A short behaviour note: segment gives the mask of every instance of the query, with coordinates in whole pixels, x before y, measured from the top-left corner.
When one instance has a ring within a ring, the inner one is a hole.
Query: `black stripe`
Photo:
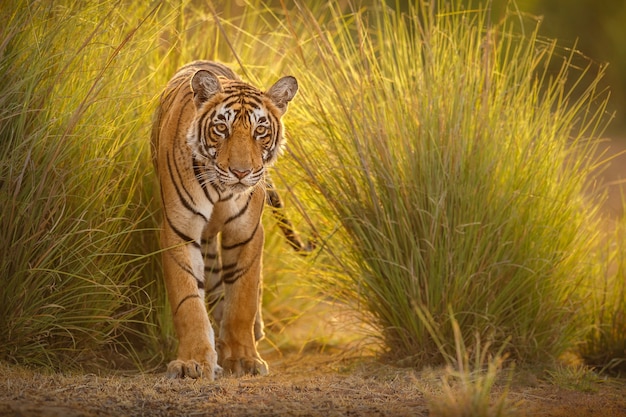
[[[170,168],[170,175],[174,184],[175,184],[173,176],[171,169],[171,160],[173,160],[175,171],[176,173],[182,188],[191,201],[191,204],[196,205],[196,203],[193,197],[189,191],[185,186],[185,182],[183,177],[181,173],[181,170],[178,164],[177,158],[175,156],[171,157],[170,153],[167,152],[168,167]],[[193,164],[193,159],[192,162]]]
[[[225,271],[231,270],[237,267],[238,263],[236,261],[235,263],[223,265],[222,268]]]
[[[250,193],[248,198],[245,204],[239,212],[231,216],[225,220],[224,224],[227,224],[242,216],[247,210],[254,194]]]
[[[266,180],[266,200],[268,205],[272,207],[272,211],[280,228],[291,247],[298,251],[307,251],[313,248],[312,244],[305,245],[296,232],[294,226],[284,212],[284,205],[269,176]]]
[[[165,114],[170,113],[171,107],[177,104],[177,98],[182,85],[178,85],[175,89],[168,91],[164,92],[161,101],[163,108],[162,113]],[[180,120],[184,112],[184,108],[190,103],[190,97],[193,92],[189,91],[183,95],[181,100],[185,102],[182,109],[179,113],[177,122],[176,126],[179,126]]]
[[[230,94],[245,95],[259,95],[260,91],[255,87],[245,83],[241,82],[228,82],[230,83],[225,83],[224,88],[224,93]]]
[[[168,213],[165,213],[165,217],[167,221],[169,226],[181,240],[185,241],[184,242],[192,244],[192,246],[198,249],[202,249],[201,248],[200,244],[193,239],[182,232],[174,226],[171,220],[167,214]]]
[[[219,201],[221,202],[225,202],[231,199],[234,195],[234,194],[230,193],[232,194],[227,195],[226,197],[222,197],[221,193],[220,196]]]
[[[213,199],[211,197],[209,191],[206,187],[206,182],[204,181],[200,181],[200,178],[202,173],[200,172],[200,168],[196,163],[195,164],[196,160],[192,161],[194,172],[195,177],[197,182],[198,182],[202,189],[207,199],[210,203],[214,205],[215,203]]]
[[[200,298],[199,294],[190,294],[192,295],[188,295],[181,300],[178,304],[174,312],[174,315],[176,315],[181,305],[186,301],[192,298]]]
[[[273,183],[268,176],[266,179],[266,195],[267,203],[272,207],[280,209],[284,207],[280,196],[274,187]]]
[[[216,290],[222,285],[222,281],[221,279],[207,291],[208,296],[209,295],[211,294]]]
[[[213,253],[203,253],[203,258],[206,260],[213,260],[217,259],[218,255]]]
[[[253,239],[257,232],[260,222],[256,224],[255,228],[250,236],[246,239],[240,242],[230,245],[222,245],[222,249],[227,250],[231,250],[241,246],[243,246],[247,244]]]
[[[205,112],[197,121],[196,126],[198,138],[202,143],[202,138],[204,137],[206,143],[206,130],[208,130],[207,125],[210,125],[215,114],[216,110],[214,108],[212,112]],[[208,123],[207,121],[208,118]]]
[[[222,104],[226,110],[235,110],[230,107],[236,104],[240,101],[240,97],[237,95],[231,95],[229,96],[224,98],[220,104]]]
[[[185,208],[191,212],[195,215],[201,216],[205,221],[209,220],[201,213],[197,210],[185,199],[176,182],[173,173],[170,161],[169,151],[166,155],[167,162],[171,181],[174,188],[175,189],[179,199]],[[184,190],[189,196],[189,192],[183,187]],[[180,178],[180,173],[179,176]]]
[[[221,268],[220,268],[213,266],[205,266],[204,269],[205,274],[221,274],[222,271]]]
[[[175,256],[168,252],[167,253],[169,254],[170,258],[174,260],[178,267],[185,272],[193,277],[196,281],[200,281],[195,275],[193,271],[189,265],[183,263],[178,260]]]
[[[247,269],[237,269],[227,274],[223,275],[222,279],[225,284],[232,284],[234,283],[246,273],[249,268]]]
[[[226,284],[232,284],[236,282],[240,278],[248,272],[254,263],[254,259],[250,264],[242,268],[236,268],[229,272],[222,275],[222,281]]]
[[[242,118],[242,115],[245,115],[245,109],[243,109],[240,105],[240,108],[238,109],[233,108],[232,110],[234,114],[233,119],[233,128],[235,124],[235,123]],[[233,107],[235,104],[237,103],[233,103]]]
[[[259,109],[262,105],[263,104],[261,98],[257,96],[246,96],[244,97],[243,98],[244,104],[250,107],[254,107],[254,109]]]
[[[186,114],[185,110],[188,105],[192,102],[193,94],[190,90],[188,93],[184,94],[183,99],[184,101],[185,99],[184,105],[183,105],[178,113],[178,117],[174,125],[176,129],[174,133],[174,137],[178,137],[179,135],[181,124],[181,120],[184,114]],[[177,102],[176,101],[172,101],[172,105],[173,105]],[[179,91],[182,86],[182,85],[181,85],[178,89]],[[177,96],[177,95],[173,97],[174,98],[178,97]]]
[[[191,268],[188,265],[181,262],[173,255],[171,253],[167,252],[170,257],[182,271],[190,275],[196,280],[198,289],[203,290],[205,285],[204,280],[197,277],[195,275]]]

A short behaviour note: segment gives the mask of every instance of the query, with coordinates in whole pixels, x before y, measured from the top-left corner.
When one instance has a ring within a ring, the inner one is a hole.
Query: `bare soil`
[[[214,382],[187,379],[179,380],[166,379],[163,372],[125,375],[77,373],[71,374],[49,373],[38,370],[31,370],[0,363],[0,416],[74,417],[83,416],[280,416],[414,416],[459,415],[439,411],[441,403],[451,399],[444,396],[441,381],[447,374],[442,370],[415,370],[392,367],[381,363],[372,357],[343,354],[299,353],[281,354],[276,349],[271,355],[263,355],[270,365],[271,374],[263,377],[222,378]],[[509,385],[501,383],[491,392],[498,397],[508,385],[507,397],[519,416],[581,416],[626,417],[626,381],[600,377],[588,378],[580,376],[568,379],[542,373],[517,371]],[[626,175],[626,155],[620,154],[626,147],[626,142],[615,142],[605,157],[615,156],[608,168],[603,171],[603,184],[609,189],[609,199],[603,209],[613,217],[622,214],[621,179]]]
[[[166,379],[163,373],[122,376],[86,374],[48,374],[5,365],[0,366],[0,416],[76,417],[83,416],[323,416],[423,416],[436,415],[428,412],[435,401],[448,401],[441,397],[440,381],[444,373],[436,370],[422,371],[387,366],[370,358],[348,358],[335,355],[313,354],[294,354],[287,357],[271,359],[272,373],[265,377],[222,378],[214,382],[188,379],[176,380]],[[624,381],[599,379],[575,388],[568,388],[557,386],[540,377],[523,373],[514,378],[508,397],[520,416],[603,416],[626,417],[626,386]],[[495,395],[500,393],[501,387],[494,390]]]

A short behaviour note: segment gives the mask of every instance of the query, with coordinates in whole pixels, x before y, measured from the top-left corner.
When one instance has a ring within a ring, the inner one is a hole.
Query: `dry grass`
[[[440,370],[417,371],[384,366],[368,357],[351,357],[322,354],[291,355],[281,358],[277,357],[269,358],[274,371],[267,377],[224,378],[212,383],[200,380],[168,380],[163,373],[124,376],[85,374],[48,374],[0,364],[0,415],[39,416],[176,416],[180,415],[251,416],[428,416],[432,406],[427,400],[441,391],[445,372]],[[509,395],[528,416],[626,416],[626,400],[623,395],[625,387],[623,382],[593,382],[602,390],[582,392],[551,385],[549,380],[518,373],[514,379],[515,384]],[[496,387],[494,395],[499,395]]]
[[[145,373],[79,372],[52,373],[39,368],[33,370],[0,362],[0,416],[66,417],[89,416],[289,416],[437,416],[442,417],[468,415],[462,404],[468,393],[468,386],[463,375],[449,367],[427,368],[420,371],[386,365],[377,360],[373,352],[366,353],[353,335],[360,331],[350,319],[325,305],[320,304],[289,324],[282,335],[271,334],[272,340],[262,342],[260,348],[271,369],[270,375],[263,377],[223,378],[213,382],[187,379],[173,380],[165,378],[163,369]],[[505,398],[519,416],[603,416],[626,417],[625,381],[589,377],[590,371],[582,373],[579,364],[571,367],[563,365],[550,372],[518,369],[512,374],[501,372],[495,376],[486,371],[493,384],[485,394],[490,404],[496,404]],[[455,395],[460,401],[453,403],[461,408],[449,407]],[[281,337],[290,341],[281,343]],[[480,370],[471,375],[481,375]]]

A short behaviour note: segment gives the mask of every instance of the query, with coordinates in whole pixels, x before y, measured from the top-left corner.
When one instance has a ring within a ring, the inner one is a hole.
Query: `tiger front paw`
[[[252,375],[259,375],[263,376],[269,374],[269,369],[267,363],[259,357],[242,357],[238,358],[232,357],[223,359],[221,363],[223,369],[226,374],[230,374],[239,377],[247,374]]]
[[[200,363],[192,359],[185,361],[177,359],[170,362],[167,367],[166,376],[169,378],[184,378],[186,377],[194,379],[205,378],[212,382],[217,378],[222,375],[223,370],[218,364],[211,364],[206,362]]]
[[[222,339],[217,342],[218,359],[219,364],[223,369],[224,373],[239,377],[247,374],[252,375],[267,375],[269,371],[268,365],[259,355],[254,343],[243,344],[232,342],[229,343]]]

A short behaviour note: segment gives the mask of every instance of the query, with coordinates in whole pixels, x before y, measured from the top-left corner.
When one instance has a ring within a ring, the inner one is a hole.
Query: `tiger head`
[[[191,86],[196,112],[187,135],[187,142],[194,154],[195,164],[199,166],[200,180],[211,184],[220,190],[239,193],[257,185],[264,177],[265,169],[273,164],[281,151],[284,140],[283,136],[281,118],[286,112],[288,103],[292,100],[299,88],[295,77],[288,76],[281,78],[266,92],[262,92],[256,88],[242,81],[218,77],[208,70],[198,70],[191,79]]]

